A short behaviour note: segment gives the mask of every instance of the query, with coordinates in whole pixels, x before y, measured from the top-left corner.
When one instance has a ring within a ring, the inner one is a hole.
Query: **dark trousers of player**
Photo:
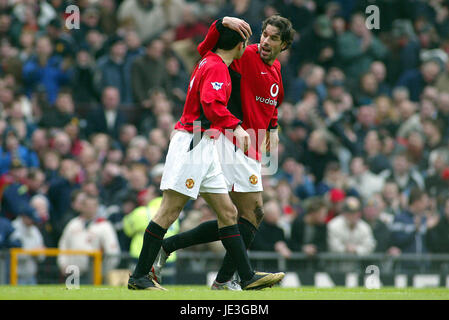
[[[189,247],[193,245],[202,244],[220,240],[222,236],[216,220],[202,223],[195,228],[191,230],[175,235],[163,240],[162,246],[168,255],[169,254],[177,250]],[[234,274],[238,269],[236,261],[227,249],[223,262],[223,263],[218,273],[216,280],[221,283],[225,282],[231,279]],[[250,246],[256,234],[257,230],[250,222],[243,218],[239,218],[238,227],[243,241],[246,248]],[[240,272],[239,274],[242,280],[247,280],[241,277]]]
[[[206,222],[191,230],[171,237],[167,239],[162,240],[167,230],[152,221],[151,221],[145,231],[144,239],[142,248],[137,265],[133,274],[134,277],[140,277],[149,273],[154,262],[161,247],[168,253],[197,244],[205,243],[220,240],[225,248],[226,252],[227,268],[223,271],[226,275],[231,274],[228,280],[230,279],[236,270],[242,280],[248,280],[252,278],[254,274],[247,255],[244,241],[240,232],[239,224],[218,228],[217,221]],[[232,267],[232,271],[227,269]]]

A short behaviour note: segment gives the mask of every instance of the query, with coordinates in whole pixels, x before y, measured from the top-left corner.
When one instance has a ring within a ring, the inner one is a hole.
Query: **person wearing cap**
[[[341,214],[332,219],[328,224],[328,236],[327,240],[328,246],[330,252],[362,255],[366,255],[372,253],[375,248],[376,244],[371,228],[366,222],[361,219],[362,213],[362,207],[359,199],[351,196],[346,198],[341,209]]]

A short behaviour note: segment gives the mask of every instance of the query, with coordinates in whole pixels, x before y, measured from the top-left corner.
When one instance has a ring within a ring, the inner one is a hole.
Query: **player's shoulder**
[[[223,67],[227,69],[226,65],[221,58],[221,57],[214,53],[210,51],[198,62],[198,69],[202,69],[205,70]]]

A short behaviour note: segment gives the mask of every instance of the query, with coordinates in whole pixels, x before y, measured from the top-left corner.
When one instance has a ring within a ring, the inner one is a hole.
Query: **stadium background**
[[[363,257],[353,262],[334,261],[332,271],[363,271],[375,260],[361,259],[375,253],[382,255],[381,270],[397,270],[406,274],[435,272],[444,275],[436,282],[445,285],[448,263],[426,259],[400,262],[394,260],[408,254],[449,253],[449,60],[449,2],[441,0],[358,1],[354,0],[273,0],[205,0],[199,1],[165,0],[118,0],[76,1],[0,0],[0,177],[1,202],[0,239],[2,283],[9,282],[8,248],[97,248],[113,258],[104,260],[104,271],[129,268],[139,251],[139,239],[160,198],[158,187],[171,130],[181,113],[191,70],[198,58],[196,46],[204,37],[211,22],[225,15],[243,18],[252,26],[252,43],[258,42],[262,19],[277,12],[291,19],[297,34],[292,47],[280,55],[286,98],[280,109],[279,171],[274,175],[264,177],[265,220],[250,252],[273,252],[275,259],[253,259],[258,268],[278,269],[280,260],[287,271],[310,271],[309,284],[316,271],[326,271],[330,264],[326,260],[310,258],[310,244],[314,244],[318,254],[335,253],[337,257]],[[25,257],[19,263],[19,283],[59,283],[65,281],[65,264],[54,259]],[[345,230],[344,224],[331,223],[341,212],[341,205],[348,196],[358,196],[362,202],[362,217],[357,223],[358,232],[343,249],[331,246]],[[205,265],[212,271],[217,265],[200,258],[176,261],[188,276],[179,279],[175,268],[168,278],[175,283],[205,282]],[[215,216],[201,199],[188,204],[173,232],[189,228]],[[94,220],[85,223],[81,238],[65,227],[80,214],[87,216],[94,210]],[[66,29],[67,7],[73,3],[80,9],[80,29]],[[379,8],[380,28],[367,30],[365,8],[373,4]],[[326,209],[324,226],[304,218],[321,199]],[[224,252],[219,243],[193,248],[199,252]],[[417,203],[410,205],[409,199],[412,193],[419,195]],[[91,271],[88,266],[83,281],[91,282]]]

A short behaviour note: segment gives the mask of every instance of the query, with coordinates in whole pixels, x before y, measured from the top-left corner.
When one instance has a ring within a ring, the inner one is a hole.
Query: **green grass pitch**
[[[256,291],[212,291],[208,286],[167,286],[168,291],[135,291],[129,290],[125,287],[95,286],[81,285],[79,289],[67,289],[62,285],[38,285],[36,286],[0,286],[0,300],[449,300],[449,288],[427,288],[423,289],[409,288],[402,289],[385,287],[380,289],[350,288],[339,287],[333,288],[316,288],[312,287],[286,288],[277,287]]]

